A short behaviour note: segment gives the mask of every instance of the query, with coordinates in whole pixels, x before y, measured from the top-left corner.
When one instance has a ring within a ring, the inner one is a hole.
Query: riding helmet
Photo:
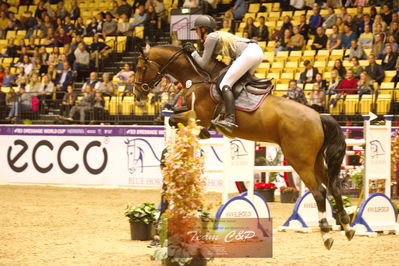
[[[216,22],[214,18],[208,15],[201,15],[195,20],[194,25],[194,29],[198,27],[204,27],[208,28],[212,30],[216,29],[217,25],[216,26]]]

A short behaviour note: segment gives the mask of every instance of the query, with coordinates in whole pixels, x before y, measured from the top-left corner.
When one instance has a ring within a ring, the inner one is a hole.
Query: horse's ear
[[[147,56],[142,47],[140,44],[136,44],[136,47],[141,56],[146,57]]]

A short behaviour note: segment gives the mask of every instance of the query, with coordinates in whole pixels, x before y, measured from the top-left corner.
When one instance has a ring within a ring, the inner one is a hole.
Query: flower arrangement
[[[399,159],[399,130],[398,130],[396,131],[395,132],[395,136],[392,140],[391,145],[391,183],[392,185],[396,185],[397,182],[396,177],[397,172],[399,169],[398,170],[399,163],[398,165]]]
[[[281,193],[297,192],[298,190],[296,188],[292,187],[289,187],[283,186],[279,188]]]
[[[270,182],[267,183],[263,182],[259,182],[254,185],[254,189],[258,189],[273,190],[277,189],[277,187],[274,183]]]
[[[138,223],[143,222],[141,223],[149,224],[155,221],[156,217],[157,208],[156,208],[154,203],[143,203],[139,205],[128,204],[125,210],[125,216],[129,218],[129,222],[134,223]]]

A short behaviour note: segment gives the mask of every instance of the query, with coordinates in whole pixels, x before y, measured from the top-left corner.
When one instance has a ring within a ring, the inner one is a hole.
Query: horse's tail
[[[320,151],[323,157],[327,167],[326,172],[327,176],[326,177],[327,184],[326,184],[329,191],[333,191],[335,188],[341,190],[344,184],[345,179],[339,178],[340,171],[341,167],[346,151],[346,146],[345,137],[337,121],[332,117],[328,115],[321,115],[321,120],[323,128],[324,134],[324,143]]]

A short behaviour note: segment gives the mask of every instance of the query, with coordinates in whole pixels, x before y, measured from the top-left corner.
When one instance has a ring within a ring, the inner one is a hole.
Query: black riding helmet
[[[194,23],[194,28],[191,30],[195,30],[198,27],[204,27],[212,31],[217,28],[216,22],[214,18],[208,15],[201,15],[196,19]]]

